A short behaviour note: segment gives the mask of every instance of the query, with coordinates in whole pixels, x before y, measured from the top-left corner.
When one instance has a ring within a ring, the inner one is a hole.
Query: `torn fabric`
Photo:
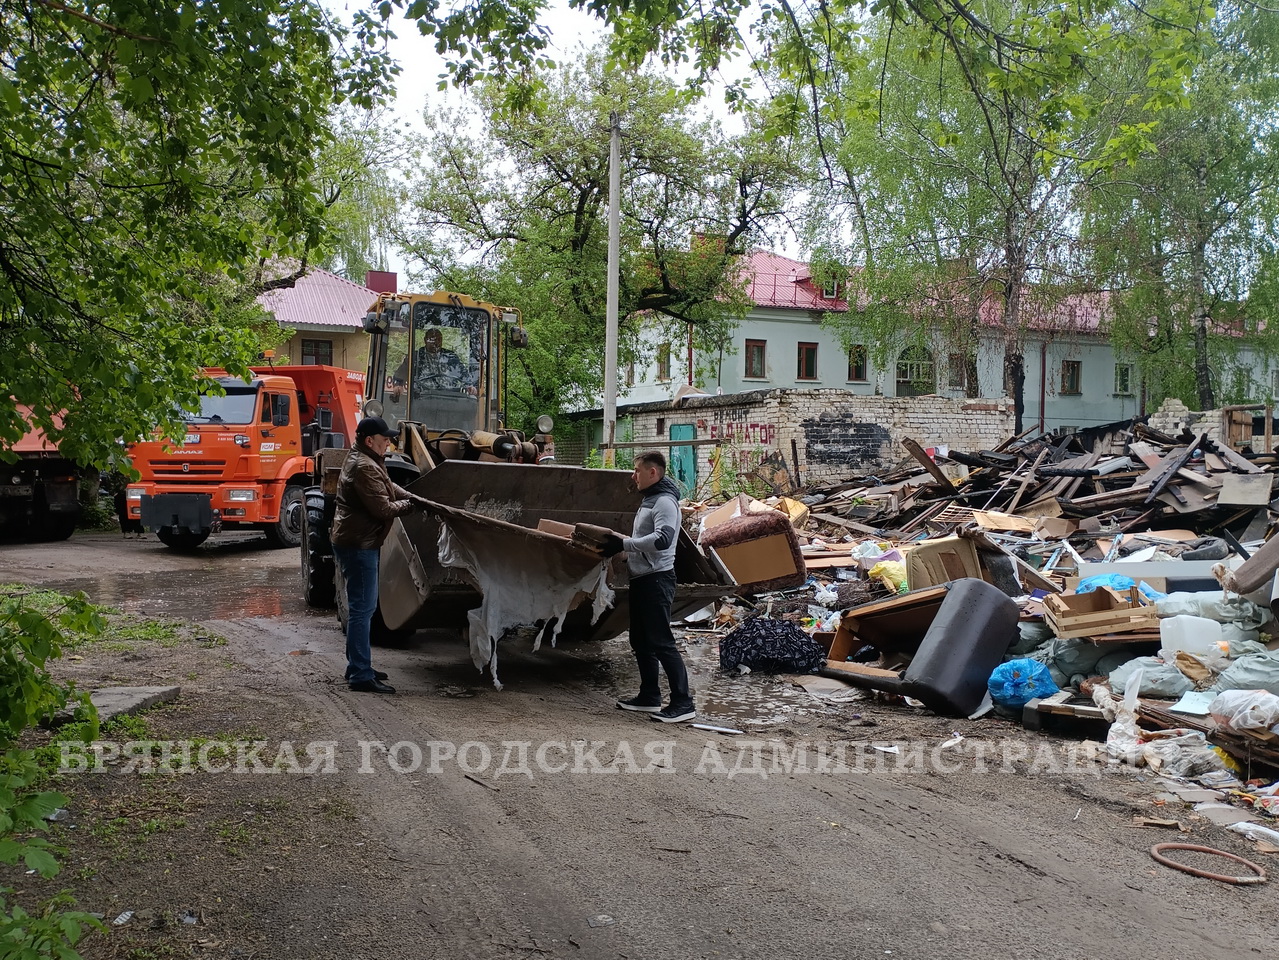
[[[487,664],[492,672],[495,688],[502,689],[497,673],[497,641],[510,628],[555,619],[551,637],[553,646],[568,613],[588,597],[592,602],[592,625],[614,602],[614,592],[607,583],[607,561],[551,535],[457,510],[441,514],[438,554],[441,565],[469,570],[483,595],[480,607],[469,612],[469,644],[473,661],[481,672]],[[540,648],[541,633],[533,649]]]

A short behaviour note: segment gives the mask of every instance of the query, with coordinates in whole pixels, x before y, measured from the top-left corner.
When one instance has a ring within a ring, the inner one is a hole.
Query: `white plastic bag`
[[[1213,717],[1237,730],[1253,729],[1258,730],[1269,729],[1279,725],[1279,696],[1263,690],[1233,690],[1220,693],[1209,705],[1209,712]]]
[[[1140,765],[1142,761],[1141,733],[1137,724],[1136,711],[1143,670],[1139,668],[1130,682],[1121,702],[1116,709],[1115,716],[1107,735],[1106,746],[1109,755],[1133,765]]]

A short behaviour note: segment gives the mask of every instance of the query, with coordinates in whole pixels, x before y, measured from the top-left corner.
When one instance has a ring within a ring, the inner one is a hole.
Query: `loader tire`
[[[324,496],[319,488],[313,487],[305,490],[300,549],[302,578],[304,586],[304,599],[308,606],[316,608],[333,608],[336,601],[335,565],[329,538]]]
[[[386,626],[379,606],[375,610],[370,623],[370,646],[389,647],[403,647],[417,631],[413,628],[392,630]],[[348,621],[348,611],[344,584],[339,582],[335,597],[335,605],[339,622],[345,635]],[[341,580],[340,573],[337,579]]]

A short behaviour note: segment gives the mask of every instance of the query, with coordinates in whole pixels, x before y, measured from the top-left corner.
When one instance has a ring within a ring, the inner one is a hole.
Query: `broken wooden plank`
[[[1157,499],[1169,482],[1176,474],[1190,459],[1206,438],[1206,434],[1201,433],[1194,442],[1182,449],[1169,454],[1162,464],[1153,471],[1157,476],[1150,478],[1151,489],[1144,501],[1144,505],[1149,505]]]
[[[902,439],[902,444],[929,474],[936,481],[951,494],[955,494],[959,492],[948,477],[922,447],[918,442],[911,438],[907,437]]]
[[[1208,446],[1232,467],[1244,473],[1261,473],[1261,469],[1233,449],[1227,444],[1210,439],[1206,441]]]

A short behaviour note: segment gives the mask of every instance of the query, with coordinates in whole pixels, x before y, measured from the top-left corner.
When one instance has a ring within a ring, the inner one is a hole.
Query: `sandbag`
[[[1179,698],[1185,693],[1195,689],[1195,685],[1174,666],[1156,657],[1147,656],[1134,659],[1117,668],[1109,674],[1109,684],[1115,694],[1124,694],[1129,680],[1140,670],[1141,676],[1137,695],[1173,699]]]
[[[1209,689],[1214,692],[1222,692],[1232,690],[1263,690],[1279,695],[1279,653],[1269,653],[1240,657],[1218,675],[1217,680]]]
[[[1241,630],[1254,632],[1275,618],[1271,611],[1242,597],[1228,594],[1221,591],[1204,591],[1200,592],[1174,592],[1155,602],[1156,613],[1162,618],[1184,615],[1199,616],[1224,624],[1231,623],[1237,624]]]

